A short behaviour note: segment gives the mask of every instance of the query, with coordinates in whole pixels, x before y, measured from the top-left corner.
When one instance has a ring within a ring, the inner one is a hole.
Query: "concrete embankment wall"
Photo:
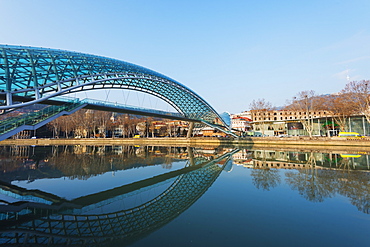
[[[336,137],[333,138],[319,137],[314,138],[302,137],[280,138],[274,137],[256,137],[252,138],[242,138],[238,139],[218,138],[114,138],[66,139],[7,139],[0,142],[0,145],[169,145],[174,146],[178,145],[182,146],[185,145],[204,146],[227,145],[259,145],[275,147],[276,146],[313,146],[332,147],[337,146],[360,147],[370,150],[370,138],[356,139],[349,140]]]
[[[174,146],[179,145],[209,145],[221,145],[221,140],[214,138],[95,138],[57,139],[50,139],[47,138],[43,139],[8,139],[0,142],[0,145],[170,145]]]

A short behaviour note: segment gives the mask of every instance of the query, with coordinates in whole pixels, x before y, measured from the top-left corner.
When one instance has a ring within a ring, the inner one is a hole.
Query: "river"
[[[0,245],[61,246],[232,246],[369,246],[370,238],[368,231],[370,224],[370,151],[329,151],[299,148],[270,148],[251,146],[178,147],[174,146],[110,146],[56,145],[52,146],[0,146]]]

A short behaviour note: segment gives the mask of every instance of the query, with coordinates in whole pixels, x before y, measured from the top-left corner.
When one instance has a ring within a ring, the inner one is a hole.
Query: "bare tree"
[[[127,128],[126,119],[130,118],[128,114],[120,114],[115,116],[114,122],[111,122],[109,127],[110,127],[112,131],[116,128],[120,128],[122,132],[121,131],[123,139],[125,136],[126,138]]]
[[[91,127],[93,125],[91,117],[91,110],[88,110],[82,109],[71,115],[70,116],[69,120],[72,125],[72,126],[74,133],[75,136],[80,136],[85,138],[87,137]]]
[[[124,128],[125,128],[127,135],[127,137],[132,137],[137,131],[136,127],[138,123],[142,121],[142,120],[135,117],[131,117],[129,114],[128,116],[125,120]]]
[[[345,131],[347,127],[348,118],[352,115],[356,113],[356,108],[352,101],[352,98],[350,94],[346,93],[342,93],[335,95],[331,95],[324,97],[325,101],[322,105],[329,111],[330,111],[333,118],[336,124],[338,124],[341,131]]]
[[[255,120],[260,121],[261,126],[262,130],[262,134],[264,135],[265,127],[267,118],[266,116],[269,112],[273,110],[273,108],[272,104],[264,99],[259,99],[257,100],[253,100],[250,105],[251,112],[252,116],[252,118],[255,122]]]
[[[287,106],[287,109],[296,111],[300,113],[299,116],[300,114],[299,122],[301,122],[311,139],[314,127],[313,112],[318,110],[322,108],[323,107],[321,103],[321,98],[317,96],[315,92],[313,90],[309,90],[307,91],[302,91],[297,94],[291,101],[289,106]]]
[[[147,117],[147,121],[146,119],[147,125],[147,137],[149,137],[149,133],[151,133],[151,136],[153,139],[155,131],[154,121],[153,117]]]
[[[59,134],[61,130],[61,126],[62,122],[60,117],[58,118],[57,118],[47,124],[47,128],[50,129],[53,133],[53,137],[55,138],[59,138]]]
[[[100,127],[103,131],[103,133],[101,133],[104,139],[106,136],[106,132],[110,126],[110,122],[111,114],[110,112],[100,111],[98,111],[95,115],[95,122],[96,122],[98,127]]]
[[[250,109],[253,110],[258,110],[263,111],[261,110],[269,111],[273,109],[271,108],[273,108],[271,103],[267,101],[264,100],[266,99],[259,99],[257,100],[253,100],[250,104]]]
[[[61,117],[60,118],[61,123],[60,126],[60,130],[65,133],[65,138],[68,138],[70,133],[74,128],[75,123],[69,120],[72,118],[69,116],[63,116]]]
[[[349,94],[352,99],[353,104],[356,109],[357,114],[359,114],[364,115],[369,123],[370,123],[370,81],[368,80],[362,80],[364,81],[356,82],[357,81],[350,82],[346,85],[342,92],[345,93]]]

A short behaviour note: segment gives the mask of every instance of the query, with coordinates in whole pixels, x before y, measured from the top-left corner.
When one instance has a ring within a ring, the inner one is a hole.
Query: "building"
[[[231,119],[231,127],[233,130],[237,130],[243,132],[248,131],[252,129],[251,122],[252,124],[252,119],[245,117],[237,116],[233,116]]]
[[[237,114],[232,114],[231,117],[231,127],[233,130],[237,130],[243,132],[244,132],[248,131],[252,129],[252,124],[251,126],[252,121],[250,112],[244,111],[246,112],[244,112]]]
[[[285,121],[294,120],[307,119],[307,115],[308,115],[315,119],[320,118],[331,117],[332,113],[328,111],[311,111],[307,112],[303,111],[285,110],[274,110],[268,111],[264,110],[258,111],[260,110],[251,110],[250,113],[253,122],[270,121]]]
[[[283,110],[272,110],[268,111],[264,110],[259,111],[257,110],[251,110],[250,113],[252,121],[251,123],[253,131],[260,132],[265,136],[277,136],[281,135],[304,136],[308,135],[308,132],[305,128],[302,122],[307,121],[311,121],[312,127],[313,128],[312,135],[319,136],[336,136],[340,130],[339,126],[336,122],[332,112],[323,110],[312,111],[304,112],[306,111]],[[364,116],[350,116],[348,119],[346,129],[350,131],[358,132],[362,135],[370,135],[370,125]]]

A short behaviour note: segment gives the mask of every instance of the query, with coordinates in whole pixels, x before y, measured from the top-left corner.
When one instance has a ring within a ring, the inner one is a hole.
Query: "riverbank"
[[[42,139],[7,139],[0,142],[0,145],[166,145],[207,146],[230,145],[259,145],[275,147],[282,146],[311,146],[327,148],[334,147],[356,147],[370,149],[370,138],[356,139],[347,139],[335,137],[331,138],[323,137],[316,137],[312,138],[304,137],[291,137],[287,138],[267,137],[253,137],[251,138],[241,138],[237,139],[231,138],[91,138],[87,139],[83,138],[59,139],[54,139],[48,138]]]

